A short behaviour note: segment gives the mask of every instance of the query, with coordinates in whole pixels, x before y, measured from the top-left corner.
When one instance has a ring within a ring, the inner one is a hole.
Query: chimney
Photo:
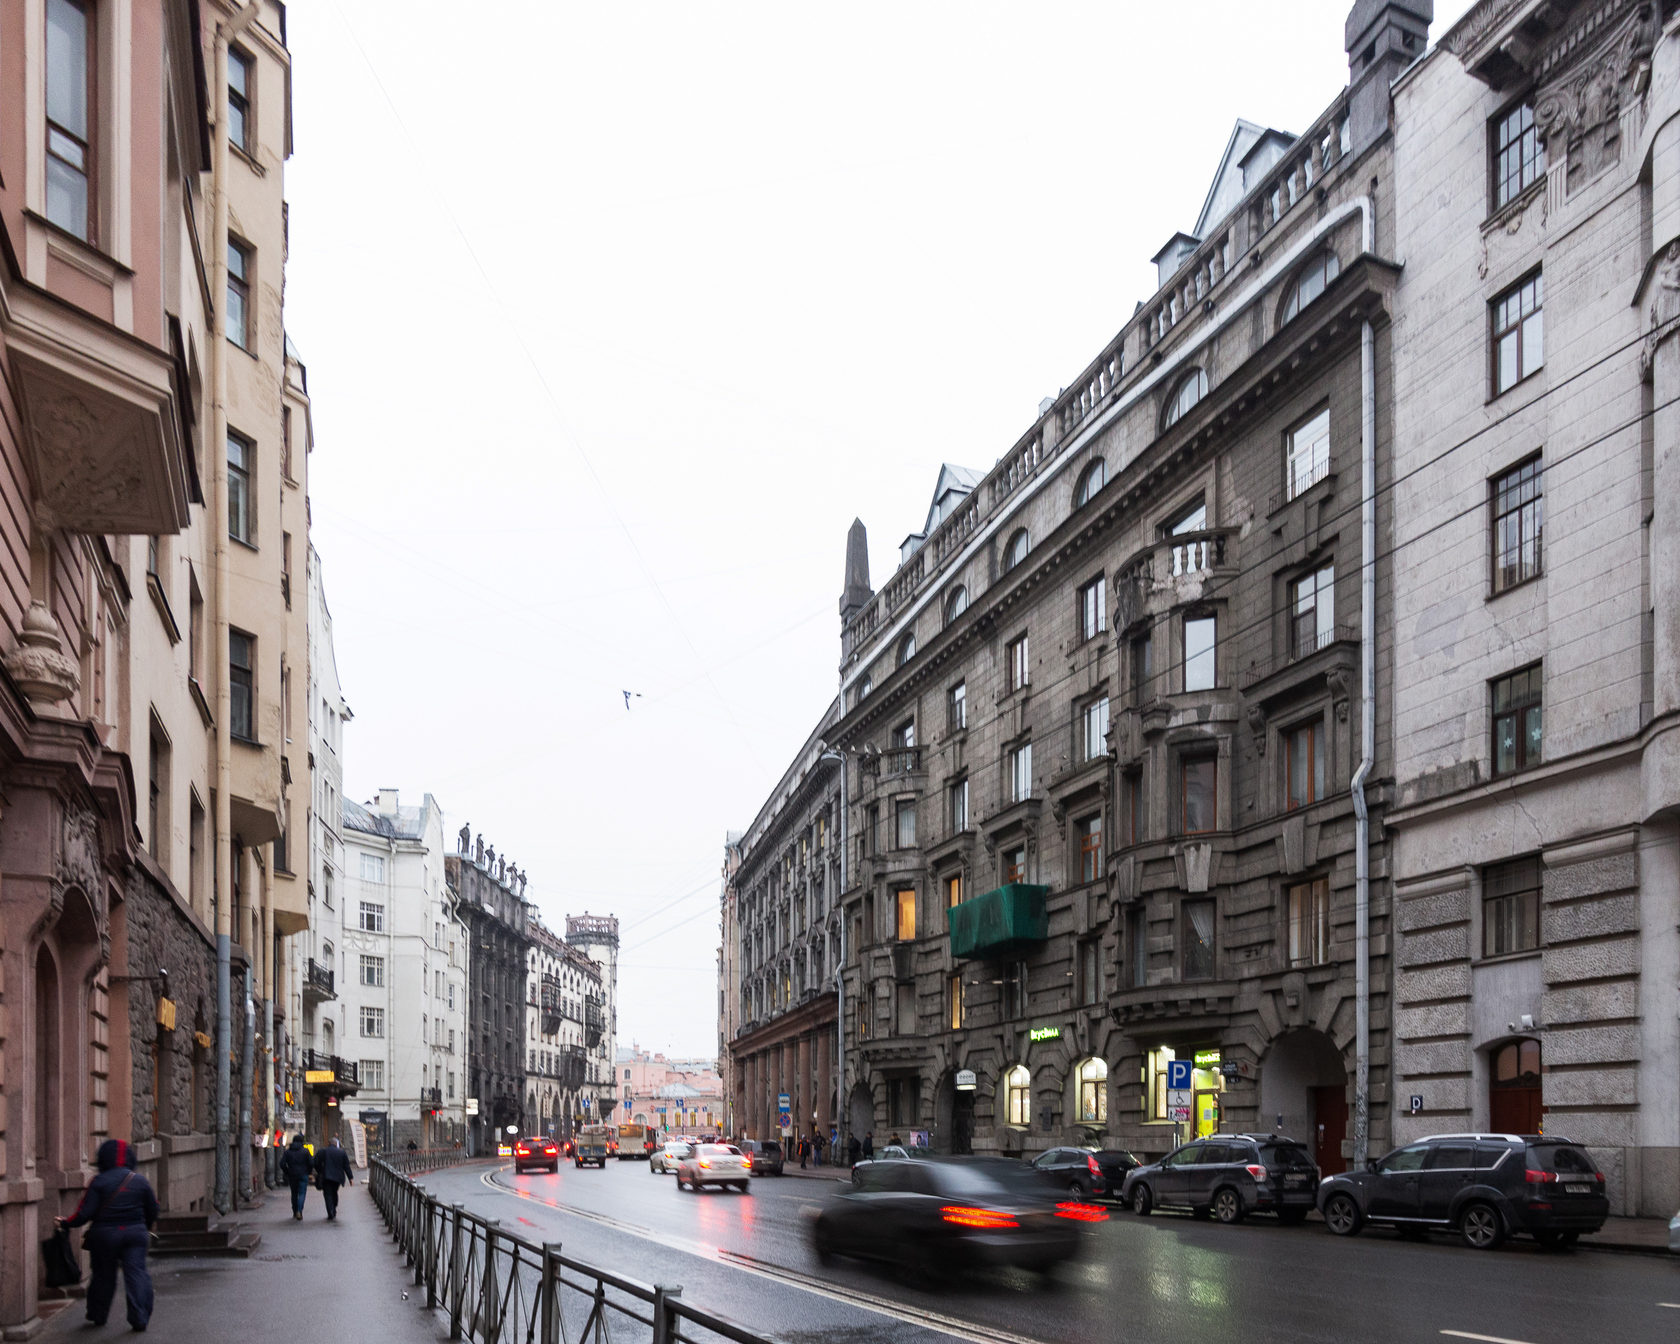
[[[398,804],[399,790],[394,788],[381,788],[377,794],[376,810],[380,816],[393,817],[398,813]]]
[[[866,530],[860,519],[855,519],[848,533],[846,548],[845,583],[839,607],[842,623],[847,622],[873,598],[873,591],[870,585]]]
[[[1352,154],[1358,155],[1388,131],[1391,102],[1390,87],[1394,80],[1427,49],[1428,30],[1433,17],[1433,0],[1354,0],[1344,28],[1345,48],[1349,57],[1349,111]]]

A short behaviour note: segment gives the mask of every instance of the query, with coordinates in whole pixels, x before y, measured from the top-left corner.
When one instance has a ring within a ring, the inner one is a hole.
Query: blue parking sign
[[[1192,1088],[1192,1059],[1175,1059],[1168,1061],[1167,1086],[1169,1090],[1180,1090]]]

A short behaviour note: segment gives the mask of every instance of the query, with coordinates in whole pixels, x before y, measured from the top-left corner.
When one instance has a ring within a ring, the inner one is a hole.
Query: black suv
[[[753,1176],[784,1175],[784,1155],[782,1145],[774,1140],[742,1140],[739,1145],[740,1150],[747,1158]]]
[[[1140,1164],[1136,1157],[1124,1150],[1099,1150],[1081,1147],[1065,1147],[1048,1150],[1030,1164],[1056,1188],[1065,1189],[1076,1198],[1117,1198],[1126,1173]]]
[[[1509,1235],[1526,1232],[1548,1246],[1573,1244],[1581,1233],[1600,1230],[1609,1212],[1604,1179],[1583,1147],[1563,1137],[1490,1134],[1453,1134],[1428,1137],[1369,1162],[1367,1171],[1346,1173],[1326,1179],[1319,1191],[1319,1207],[1332,1232],[1352,1236],[1367,1222],[1390,1224],[1404,1231],[1457,1230],[1467,1245],[1480,1250],[1497,1248]]]
[[[1210,1213],[1222,1222],[1233,1223],[1254,1212],[1275,1213],[1283,1223],[1300,1223],[1314,1207],[1319,1172],[1306,1147],[1299,1142],[1276,1134],[1218,1134],[1187,1143],[1156,1163],[1134,1169],[1126,1175],[1120,1198],[1138,1214],[1147,1215],[1154,1207],[1182,1207],[1204,1217]]]

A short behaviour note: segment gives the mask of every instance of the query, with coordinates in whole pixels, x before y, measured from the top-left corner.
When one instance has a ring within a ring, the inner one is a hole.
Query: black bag
[[[41,1248],[45,1269],[47,1287],[58,1288],[76,1285],[81,1281],[81,1269],[67,1229],[57,1228],[51,1236],[41,1241]]]

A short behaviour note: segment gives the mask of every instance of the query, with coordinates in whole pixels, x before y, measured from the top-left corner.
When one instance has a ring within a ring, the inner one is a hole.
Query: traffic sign
[[[628,1111],[632,1108],[633,1103],[631,1097],[625,1097],[623,1100],[624,1109]]]
[[[781,1111],[789,1111],[791,1107],[791,1099],[790,1094],[784,1093],[778,1094],[778,1109]]]
[[[1167,1084],[1169,1091],[1188,1090],[1192,1085],[1192,1061],[1188,1059],[1174,1059],[1168,1061]]]
[[[590,1111],[590,1098],[584,1097],[582,1100],[582,1109],[586,1112]]]

